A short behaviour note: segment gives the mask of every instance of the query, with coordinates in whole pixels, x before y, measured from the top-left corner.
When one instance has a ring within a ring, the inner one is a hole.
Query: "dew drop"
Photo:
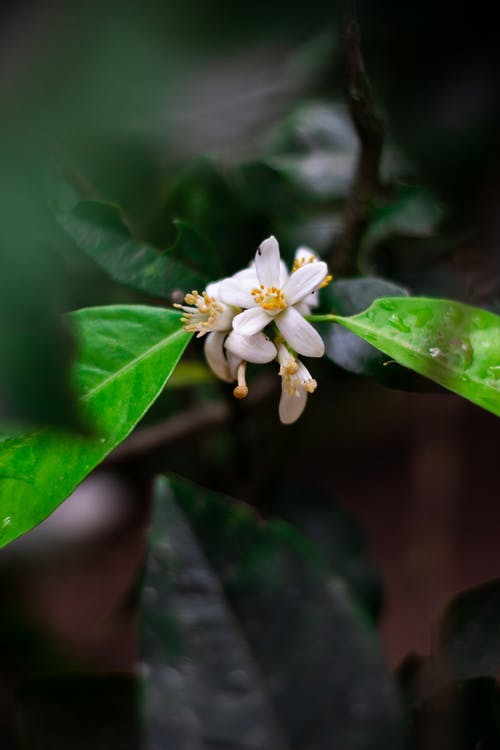
[[[11,516],[5,516],[2,522],[2,528],[6,528],[12,524],[12,520]]]
[[[401,319],[400,316],[394,313],[388,319],[390,324],[398,330],[407,333],[411,331],[411,328],[404,323]]]
[[[442,353],[441,349],[438,347],[430,347],[429,350],[430,355],[434,358],[439,357]]]

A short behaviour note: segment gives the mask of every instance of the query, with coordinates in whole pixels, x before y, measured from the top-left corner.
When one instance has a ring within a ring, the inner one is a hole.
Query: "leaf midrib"
[[[129,370],[158,351],[181,335],[185,333],[184,328],[179,328],[179,329],[160,341],[137,357],[130,361],[125,365],[106,378],[87,393],[81,397],[80,401],[87,401],[110,383],[124,375]]]

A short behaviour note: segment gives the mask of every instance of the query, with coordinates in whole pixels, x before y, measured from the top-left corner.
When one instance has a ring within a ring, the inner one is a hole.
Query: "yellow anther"
[[[211,330],[217,318],[225,310],[222,306],[214,297],[210,297],[206,291],[203,291],[201,295],[197,290],[193,291],[185,295],[184,301],[186,305],[175,303],[174,307],[184,310],[185,316],[181,320],[184,324],[184,328],[190,332],[198,332],[198,338]]]
[[[274,286],[265,288],[262,284],[260,288],[255,288],[250,292],[254,298],[255,302],[265,310],[272,311],[285,309],[287,305],[283,292],[279,288]]]
[[[312,393],[316,390],[317,386],[317,382],[314,378],[304,382],[301,384],[305,391],[311,394]]]
[[[309,257],[304,256],[300,258],[296,258],[294,261],[293,267],[292,269],[292,273],[296,271],[300,268],[306,265],[306,264],[314,262],[316,260],[316,256],[314,255],[307,256]]]
[[[332,281],[333,277],[333,276],[329,274],[325,278],[318,288],[320,289],[325,287]]]

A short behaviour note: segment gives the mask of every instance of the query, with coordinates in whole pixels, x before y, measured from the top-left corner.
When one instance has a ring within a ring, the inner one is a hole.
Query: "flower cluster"
[[[291,274],[281,259],[277,239],[272,236],[261,242],[251,266],[228,278],[209,284],[203,294],[193,291],[185,296],[185,305],[176,304],[184,313],[182,320],[187,331],[196,332],[198,337],[208,334],[205,340],[205,356],[211,368],[218,377],[228,382],[238,381],[233,393],[238,399],[247,397],[246,368],[248,362],[260,364],[278,360],[282,386],[279,414],[282,423],[289,424],[298,419],[305,407],[308,393],[313,393],[317,385],[307,369],[297,356],[321,357],[324,353],[324,344],[318,332],[306,319],[317,302],[318,290],[331,280],[325,263],[316,259],[314,253],[307,248],[298,248]]]

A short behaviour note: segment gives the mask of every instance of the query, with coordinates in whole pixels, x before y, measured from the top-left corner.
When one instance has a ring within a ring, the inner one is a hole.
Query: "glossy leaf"
[[[177,748],[214,745],[242,748],[264,748],[270,750],[282,746],[272,716],[276,716],[287,747],[305,747],[316,750],[334,745],[349,750],[398,747],[399,701],[383,663],[377,642],[362,612],[354,604],[348,585],[331,570],[325,558],[289,524],[278,520],[264,521],[247,505],[208,491],[178,478],[159,485],[143,614],[143,657],[147,665],[149,706],[156,738],[166,731]],[[252,730],[257,726],[263,731],[260,743]],[[191,721],[174,722],[179,715],[194,717]]]
[[[173,292],[182,293],[196,288],[202,289],[211,278],[199,264],[200,259],[207,256],[207,247],[191,226],[183,222],[176,222],[178,234],[175,244],[163,253],[133,237],[125,224],[118,208],[114,204],[86,200],[78,202],[71,210],[57,210],[56,215],[60,224],[74,240],[77,246],[102,267],[114,280],[152,296],[170,298]]]
[[[81,480],[120,442],[126,437],[161,391],[177,363],[191,336],[180,327],[180,315],[175,311],[143,306],[111,306],[81,310],[69,316],[80,350],[74,373],[74,382],[83,416],[93,427],[95,434],[86,438],[45,430],[34,431],[29,433],[13,432],[0,433],[0,546],[4,545],[43,520],[67,497]]]
[[[490,411],[500,417],[500,317],[490,312],[449,300],[410,297],[406,298],[382,298],[375,301],[369,309],[353,317],[331,316],[338,322],[401,364],[421,374]]]

